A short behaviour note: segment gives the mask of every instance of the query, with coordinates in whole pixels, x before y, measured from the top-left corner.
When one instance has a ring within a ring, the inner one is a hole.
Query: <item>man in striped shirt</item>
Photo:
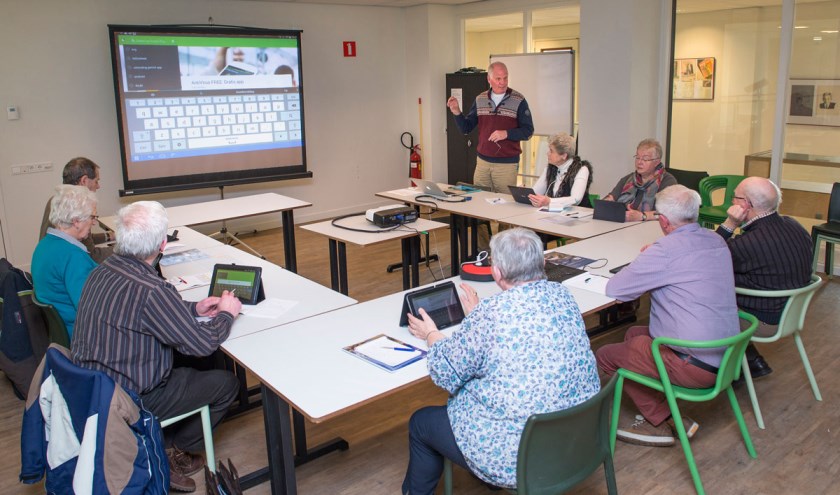
[[[727,212],[728,217],[716,232],[725,239],[732,255],[736,287],[763,290],[779,290],[800,288],[809,284],[812,270],[812,243],[809,233],[793,218],[780,216],[777,211],[782,198],[780,189],[769,179],[758,177],[747,177],[734,190],[733,204]],[[737,295],[737,303],[739,308],[756,316],[759,320],[759,327],[756,331],[756,336],[769,336],[775,334],[787,297],[771,298]],[[751,343],[746,353],[752,377],[757,378],[768,374],[773,371]],[[733,230],[741,227],[741,234],[733,237]]]
[[[82,366],[104,372],[124,388],[138,394],[146,407],[161,420],[177,416],[209,404],[212,423],[218,425],[239,390],[238,381],[232,373],[222,370],[198,371],[191,368],[173,368],[173,350],[192,356],[205,356],[213,353],[229,334],[234,319],[239,313],[242,303],[232,294],[225,291],[221,297],[209,297],[196,303],[184,302],[174,287],[158,276],[153,266],[166,244],[167,214],[163,206],[156,202],[140,201],[122,208],[118,214],[114,254],[91,272],[81,295],[72,346],[73,360]],[[202,449],[203,439],[200,417],[194,416],[170,427],[165,435],[171,474],[171,488],[180,491],[195,491],[195,483],[189,476],[199,471],[203,465],[202,457],[188,453]],[[197,316],[211,317],[207,322],[196,322]]]

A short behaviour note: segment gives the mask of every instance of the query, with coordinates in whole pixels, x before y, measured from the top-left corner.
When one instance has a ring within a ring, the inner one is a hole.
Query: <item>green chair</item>
[[[652,353],[660,378],[653,378],[621,368],[616,373],[619,377],[616,387],[613,408],[612,426],[610,436],[611,448],[614,452],[624,379],[628,379],[661,392],[665,394],[689,468],[697,493],[701,495],[705,493],[702,484],[677,403],[677,399],[693,402],[702,402],[714,399],[722,392],[726,392],[749,454],[753,459],[757,456],[731,383],[737,378],[741,369],[739,365],[743,359],[746,348],[758,325],[758,320],[748,313],[739,310],[739,318],[749,321],[750,325],[745,331],[731,337],[710,341],[692,341],[661,337],[654,339],[652,343]],[[720,366],[715,384],[712,388],[699,389],[680,387],[671,383],[661,355],[660,347],[664,345],[691,348],[713,348],[726,347]]]
[[[776,333],[768,337],[753,336],[751,341],[761,343],[770,343],[791,335],[793,336],[814,395],[817,401],[823,401],[802,341],[801,335],[807,310],[811,300],[817,289],[822,283],[821,278],[815,274],[812,274],[810,284],[804,287],[790,290],[766,291],[740,288],[736,288],[736,294],[760,297],[789,297],[782,313]],[[759,429],[765,428],[763,419],[757,399],[752,378],[749,371],[746,355],[743,359],[742,368]]]
[[[699,187],[700,181],[710,176],[706,171],[692,171],[676,169],[669,167],[666,171],[673,175],[677,182],[679,184],[683,185],[692,190],[699,192],[700,188]]]
[[[69,349],[71,345],[69,335],[63,320],[53,305],[41,302],[37,299],[36,294],[32,293],[32,299],[33,303],[41,308],[47,325],[50,342]]]
[[[205,406],[175,417],[160,421],[161,428],[163,428],[185,419],[195,414],[200,414],[202,425],[205,449],[205,462],[208,468],[212,472],[216,472],[215,454],[212,433],[212,426],[209,409],[209,404]]]
[[[533,415],[528,418],[521,437],[517,459],[517,489],[509,492],[523,495],[543,495],[564,493],[582,481],[603,464],[609,495],[617,494],[612,452],[610,448],[609,423],[610,406],[617,380],[615,375],[597,394],[586,401],[571,408],[554,412]],[[444,466],[444,494],[452,495],[452,463],[446,458]]]
[[[736,175],[714,175],[702,179],[699,184],[699,191],[701,198],[701,206],[699,210],[698,222],[705,227],[712,228],[716,225],[724,222],[727,217],[727,210],[732,204],[735,189],[746,176]],[[712,193],[719,189],[725,189],[724,200],[722,204],[716,205],[712,203]]]

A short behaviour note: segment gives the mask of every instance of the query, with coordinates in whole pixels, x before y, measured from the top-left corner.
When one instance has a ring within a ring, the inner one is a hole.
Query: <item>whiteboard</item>
[[[574,92],[574,51],[566,51],[505,55],[490,55],[490,62],[502,62],[507,66],[509,74],[509,86],[524,95],[532,114],[536,134],[549,136],[563,131],[573,136],[574,116],[573,104]]]

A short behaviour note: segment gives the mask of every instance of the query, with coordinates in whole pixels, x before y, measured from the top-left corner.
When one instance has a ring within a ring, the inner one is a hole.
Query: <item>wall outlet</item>
[[[33,173],[48,172],[53,170],[53,162],[39,162],[37,163],[12,165],[12,175],[30,174]]]

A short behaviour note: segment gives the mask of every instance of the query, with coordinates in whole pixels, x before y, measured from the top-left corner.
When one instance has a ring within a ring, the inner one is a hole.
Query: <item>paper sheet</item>
[[[160,266],[169,266],[208,258],[207,254],[197,249],[191,249],[181,252],[164,254],[160,261]]]
[[[274,298],[268,298],[253,306],[242,305],[241,313],[251,317],[264,318],[275,318],[286,313],[299,303],[296,301],[286,300]]]
[[[209,286],[211,282],[212,273],[208,272],[203,274],[174,277],[166,280],[171,284],[180,292],[190,289],[203,286]]]
[[[563,285],[572,288],[576,288],[605,295],[608,278],[590,273],[584,273],[563,281]]]

